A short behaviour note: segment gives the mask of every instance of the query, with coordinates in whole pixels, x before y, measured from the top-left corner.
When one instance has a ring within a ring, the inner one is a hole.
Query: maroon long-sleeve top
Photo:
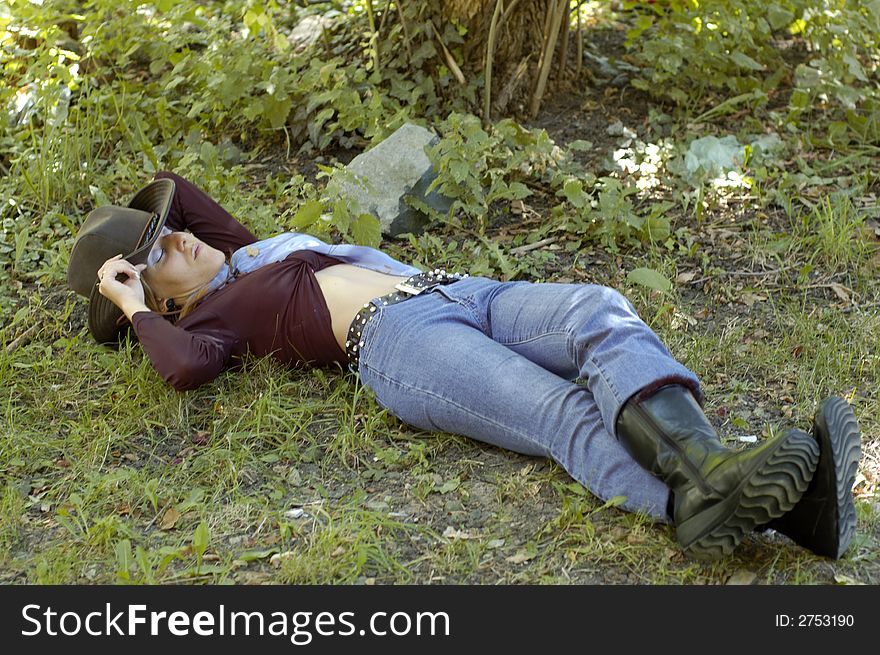
[[[258,356],[271,355],[286,364],[328,364],[345,361],[346,357],[333,336],[330,313],[313,272],[342,262],[332,257],[309,251],[296,251],[282,261],[266,265],[250,273],[239,275],[235,280],[208,294],[191,313],[174,324],[156,312],[139,311],[132,316],[133,329],[157,372],[177,390],[193,389],[214,378],[224,369],[238,366],[246,352]],[[188,230],[207,244],[228,254],[257,240],[251,233],[209,196],[188,181],[172,173],[160,172],[155,177],[173,179],[176,188],[166,225],[174,231]]]

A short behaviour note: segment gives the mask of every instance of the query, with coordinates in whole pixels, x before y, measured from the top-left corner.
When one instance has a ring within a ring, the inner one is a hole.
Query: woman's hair
[[[208,284],[204,285],[190,294],[181,306],[172,305],[172,307],[163,306],[158,297],[149,285],[142,275],[140,279],[144,292],[145,304],[153,311],[163,316],[170,317],[175,321],[183,318],[191,312],[208,292]]]

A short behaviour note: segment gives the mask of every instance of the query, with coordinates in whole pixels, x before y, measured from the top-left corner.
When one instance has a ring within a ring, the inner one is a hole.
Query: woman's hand
[[[105,261],[98,271],[98,291],[116,305],[131,319],[133,314],[138,311],[150,311],[145,304],[143,287],[140,280],[140,274],[146,267],[145,263],[136,266],[123,259],[121,254]]]

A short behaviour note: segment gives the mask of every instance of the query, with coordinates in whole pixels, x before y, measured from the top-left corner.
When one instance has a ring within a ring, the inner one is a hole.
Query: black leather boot
[[[781,516],[793,508],[808,488],[819,458],[819,449],[815,440],[804,432],[792,430],[755,448],[736,452],[723,446],[690,391],[683,386],[671,385],[662,388],[645,398],[635,397],[625,404],[617,420],[617,438],[639,464],[665,482],[671,489],[674,499],[673,519],[679,544],[686,554],[703,559],[714,559],[731,553],[744,535],[758,526]]]
[[[764,526],[775,529],[816,554],[837,559],[846,551],[855,533],[856,519],[852,491],[861,455],[860,432],[854,413],[848,403],[843,398],[831,397],[821,403],[814,417],[812,434],[818,443],[820,452],[819,462],[812,480],[804,495],[791,511]]]

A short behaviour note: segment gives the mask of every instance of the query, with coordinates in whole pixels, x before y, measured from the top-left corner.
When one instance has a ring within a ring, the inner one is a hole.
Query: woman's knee
[[[608,314],[635,314],[635,310],[627,298],[617,290],[608,286],[587,284],[589,285],[580,285],[580,300],[577,304],[578,308],[591,313]]]

